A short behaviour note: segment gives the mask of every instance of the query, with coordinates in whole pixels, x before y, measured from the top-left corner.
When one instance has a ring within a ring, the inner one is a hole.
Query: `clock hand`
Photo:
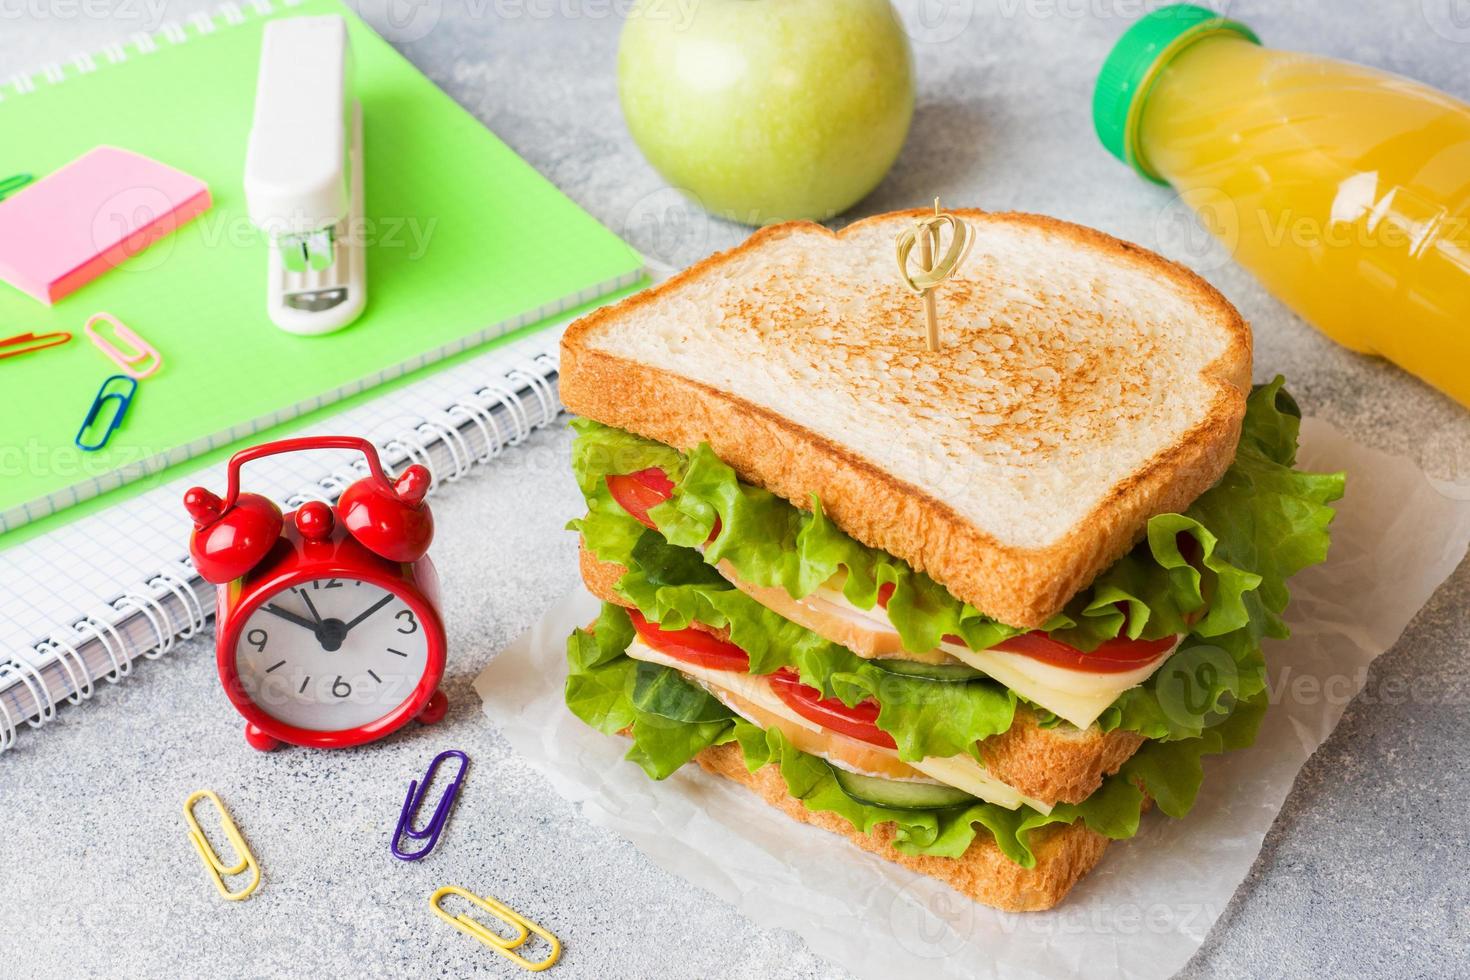
[[[319,633],[319,624],[272,604],[268,604],[263,607],[267,612],[307,629],[314,633]]]
[[[315,608],[313,603],[305,589],[297,589],[298,593],[300,594],[317,625],[320,626],[322,622],[322,618],[319,613]]]
[[[343,626],[342,631],[344,635],[353,628],[368,618],[388,603],[392,601],[394,595],[390,593],[381,599],[368,609]]]

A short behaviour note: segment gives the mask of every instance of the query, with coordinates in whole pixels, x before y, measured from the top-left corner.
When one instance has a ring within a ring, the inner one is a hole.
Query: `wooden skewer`
[[[938,197],[934,202],[934,215],[917,221],[897,237],[897,257],[900,275],[906,287],[921,298],[924,312],[927,349],[932,352],[940,350],[940,340],[935,289],[940,283],[953,276],[967,254],[971,241],[968,227],[953,215],[941,212]],[[941,228],[947,225],[951,228],[950,246],[941,257],[939,253]],[[916,245],[919,251],[919,268],[917,273],[910,273],[908,259]]]
[[[921,294],[925,317],[927,349],[932,352],[938,351],[940,347],[939,329],[937,315],[937,303],[933,288],[925,289]],[[934,269],[934,248],[937,243],[931,240],[937,236],[937,231],[926,228],[919,235],[920,263],[924,272],[929,273]],[[935,215],[939,215],[938,198],[935,198]]]

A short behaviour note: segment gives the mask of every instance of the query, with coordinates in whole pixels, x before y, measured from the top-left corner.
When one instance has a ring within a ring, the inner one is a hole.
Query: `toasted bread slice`
[[[1039,726],[1034,714],[1024,708],[1019,710],[1011,729],[981,742],[981,758],[993,776],[1019,790],[1023,795],[1051,804],[1081,802],[1097,789],[1105,777],[1117,771],[1140,747],[1144,740],[1137,733],[1122,731],[1103,733],[1096,725],[1083,731],[1067,724],[1048,729]],[[604,601],[628,606],[632,605],[612,588],[627,569],[618,564],[600,561],[583,547],[578,555],[584,582],[591,593]]]
[[[1038,627],[1141,537],[1149,516],[1185,508],[1223,473],[1234,453],[1250,381],[1251,337],[1240,315],[1216,290],[1182,266],[1096,231],[1042,216],[959,211],[976,239],[966,263],[937,293],[943,346],[926,351],[920,303],[900,282],[894,260],[894,238],[925,211],[872,216],[836,232],[801,221],[761,229],[739,248],[712,256],[660,285],[579,319],[562,341],[560,394],[571,411],[687,451],[704,441],[745,479],[806,508],[814,492],[832,519],[852,537],[908,561],[987,614],[1013,626]]]
[[[1056,906],[1077,882],[1099,862],[1110,840],[1080,822],[1049,827],[1036,831],[1029,842],[1037,859],[1030,870],[1010,861],[983,830],[960,858],[908,855],[893,847],[894,827],[883,823],[866,835],[835,814],[810,812],[799,800],[791,796],[776,766],[767,766],[752,774],[746,767],[738,744],[728,744],[704,749],[694,758],[705,771],[736,781],[790,817],[842,836],[858,847],[944,883],[977,902],[1008,911],[1042,911]]]
[[[799,821],[841,836],[862,849],[947,884],[970,899],[1007,911],[1045,911],[1060,903],[1074,885],[1097,864],[1110,841],[1081,822],[1038,829],[1027,841],[1037,861],[1030,870],[1008,859],[982,830],[960,858],[905,854],[892,845],[895,834],[892,824],[879,824],[870,835],[862,833],[835,814],[811,812],[789,792],[777,767],[769,765],[751,774],[738,745],[731,743],[702,749],[694,759],[707,772],[742,784],[770,805]],[[1152,802],[1145,798],[1145,812]]]

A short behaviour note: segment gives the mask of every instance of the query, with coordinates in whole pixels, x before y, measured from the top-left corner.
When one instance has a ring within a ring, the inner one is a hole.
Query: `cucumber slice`
[[[988,678],[985,673],[965,664],[957,663],[934,664],[896,659],[875,658],[869,661],[873,666],[890,673],[936,681],[957,683]]]
[[[833,766],[832,768],[839,786],[849,797],[861,803],[895,809],[918,810],[937,809],[970,804],[979,801],[974,796],[956,788],[944,785],[893,780],[861,775]]]

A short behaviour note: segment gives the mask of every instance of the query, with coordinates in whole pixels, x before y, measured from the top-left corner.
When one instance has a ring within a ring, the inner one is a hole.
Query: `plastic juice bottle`
[[[1103,66],[1094,96],[1094,122],[1104,146],[1147,178],[1174,186],[1205,224],[1276,296],[1328,335],[1355,350],[1381,354],[1470,407],[1470,106],[1430,88],[1381,71],[1316,56],[1265,49],[1248,27],[1194,5],[1174,5],[1147,14],[1123,35]]]

